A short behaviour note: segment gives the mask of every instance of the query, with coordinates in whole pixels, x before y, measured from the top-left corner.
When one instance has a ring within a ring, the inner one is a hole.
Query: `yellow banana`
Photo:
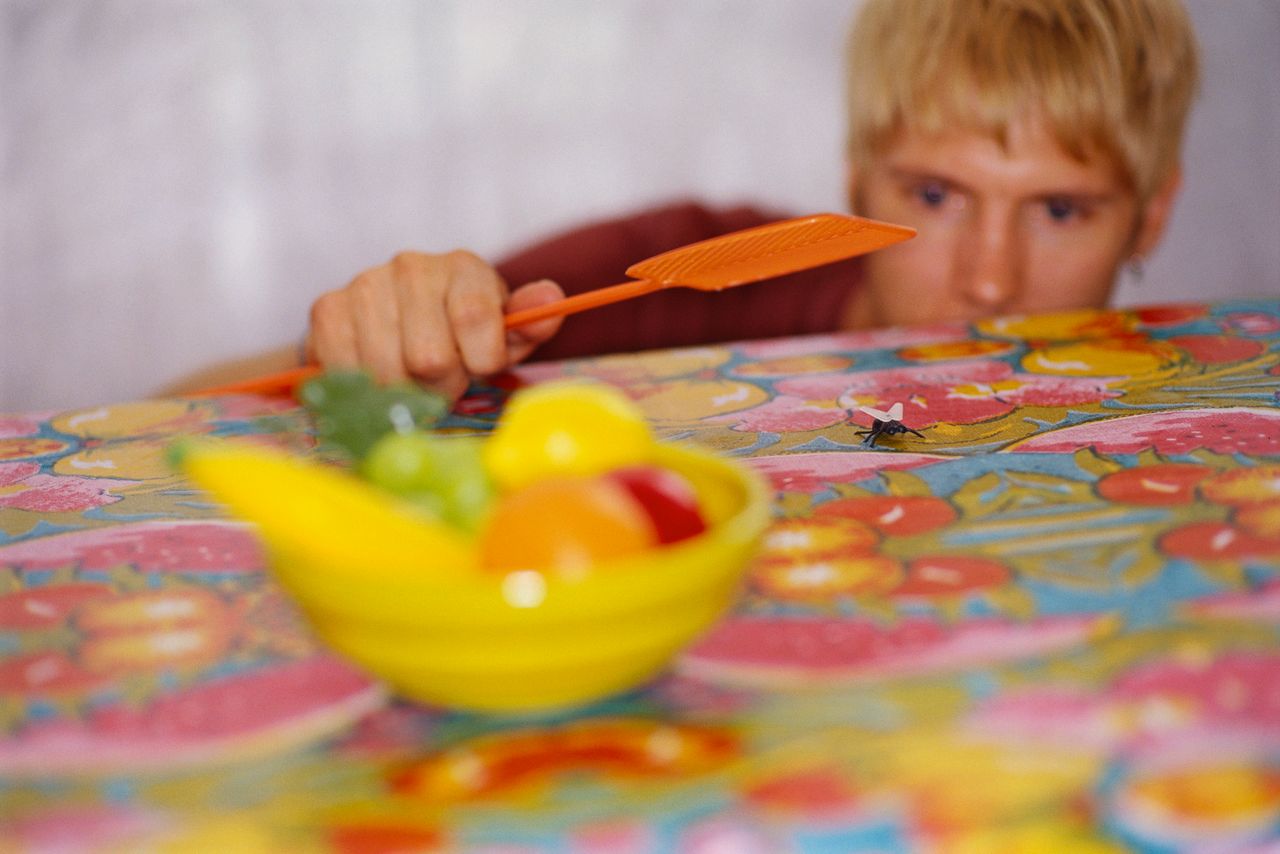
[[[278,556],[344,572],[399,574],[462,569],[475,564],[475,549],[458,531],[339,468],[265,448],[226,441],[192,441],[179,446],[176,454],[179,467],[192,482],[228,508],[233,515],[255,524],[269,549]]]

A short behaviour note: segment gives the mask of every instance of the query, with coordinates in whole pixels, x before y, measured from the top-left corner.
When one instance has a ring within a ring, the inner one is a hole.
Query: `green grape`
[[[361,464],[361,473],[371,482],[424,508],[442,520],[465,530],[475,530],[491,502],[493,490],[481,460],[480,451],[481,438],[475,437],[444,438],[420,431],[387,434],[375,443]]]
[[[381,387],[366,372],[346,372],[327,372],[303,385],[299,393],[300,400],[313,417],[317,434],[322,444],[340,450],[356,462],[363,460],[375,443],[390,432],[406,433],[418,428],[430,428],[447,414],[449,407],[444,397],[407,382]]]
[[[361,472],[368,480],[394,493],[405,495],[430,485],[436,466],[433,456],[433,440],[424,433],[416,431],[404,433],[394,432],[385,435],[374,444],[361,463]]]
[[[446,441],[452,453],[448,456],[449,487],[446,491],[445,520],[467,531],[477,531],[483,518],[490,508],[494,495],[494,487],[482,461],[481,448],[484,440],[478,437],[463,437]]]

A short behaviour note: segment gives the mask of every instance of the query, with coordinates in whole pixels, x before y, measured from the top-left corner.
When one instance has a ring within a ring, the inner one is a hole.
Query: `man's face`
[[[866,257],[865,282],[845,318],[845,326],[855,328],[972,319],[993,315],[1103,306],[1108,300],[1118,268],[1136,251],[1146,251],[1148,241],[1136,195],[1101,158],[1084,164],[1074,159],[1038,124],[1011,131],[1007,150],[986,135],[958,130],[935,136],[904,132],[851,183],[856,213],[918,228],[916,238]]]

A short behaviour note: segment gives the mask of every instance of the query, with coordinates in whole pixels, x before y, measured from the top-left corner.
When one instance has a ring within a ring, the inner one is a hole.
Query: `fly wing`
[[[860,410],[878,421],[885,422],[892,420],[896,420],[891,412],[887,413],[873,407],[867,406],[859,406]],[[894,404],[900,415],[901,404]]]
[[[888,420],[901,421],[903,414],[903,403],[899,401],[894,403],[891,407],[888,413]]]

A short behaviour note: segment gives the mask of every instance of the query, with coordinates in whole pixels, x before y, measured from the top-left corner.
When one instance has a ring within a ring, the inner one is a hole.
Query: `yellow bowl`
[[[383,680],[403,696],[428,703],[479,711],[524,711],[552,709],[588,702],[637,687],[657,675],[675,654],[709,626],[734,602],[742,575],[770,518],[771,494],[759,476],[744,465],[696,448],[661,444],[656,462],[685,474],[697,491],[709,529],[693,538],[604,563],[577,579],[527,570],[500,576],[471,569],[442,573],[425,554],[423,576],[411,580],[374,578],[360,569],[274,552],[271,565],[280,583],[295,596],[316,632],[332,647]]]

